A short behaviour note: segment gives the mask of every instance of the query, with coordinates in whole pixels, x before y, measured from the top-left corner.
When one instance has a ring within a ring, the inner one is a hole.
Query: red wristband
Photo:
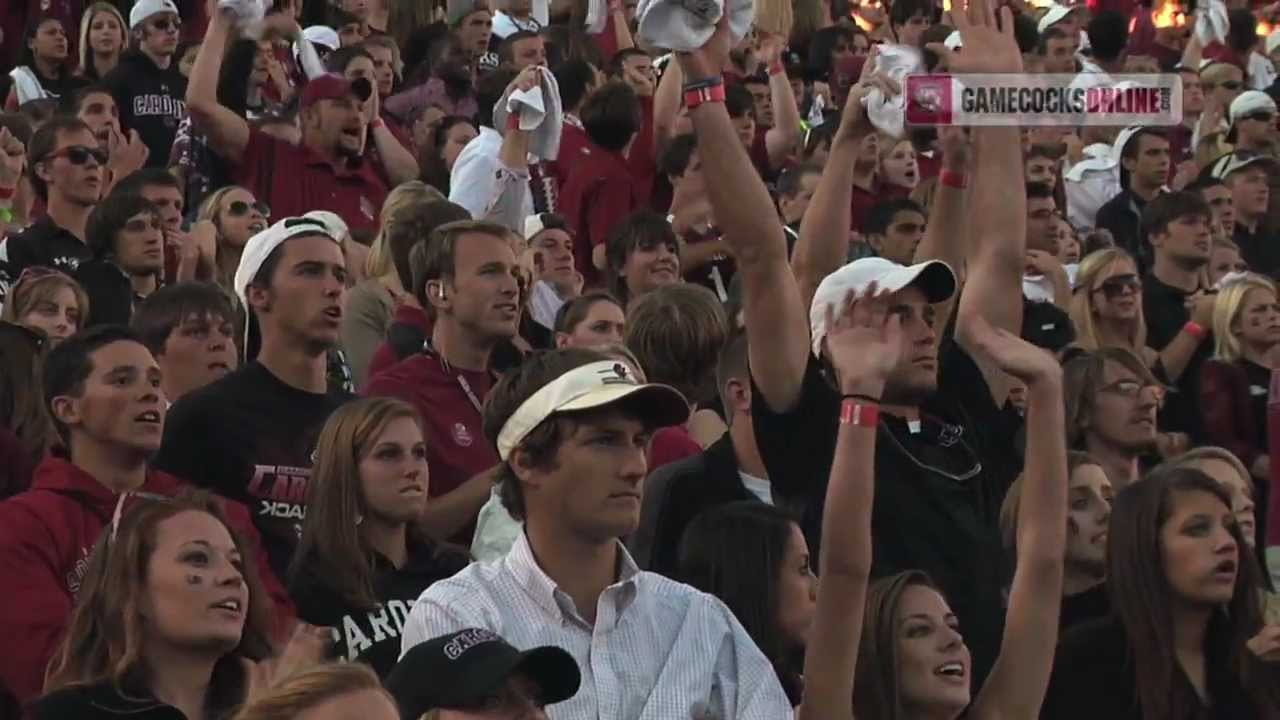
[[[16,194],[16,187],[6,187],[0,186],[0,200],[4,200],[12,198]]]
[[[508,115],[506,126],[507,130],[514,130],[519,129],[520,118],[518,112],[513,112]]]
[[[939,175],[939,183],[945,186],[957,189],[963,189],[967,188],[967,175],[943,169]]]
[[[684,101],[687,108],[691,110],[706,102],[718,102],[723,103],[725,100],[725,90],[722,82],[711,86],[692,89],[688,89],[684,91]]]
[[[841,408],[840,423],[863,427],[876,427],[878,420],[879,408],[877,404],[861,401],[855,398],[847,398],[842,401]]]
[[[768,67],[768,74],[771,76],[779,75],[785,72],[785,66],[780,62],[773,62]]]
[[[1203,338],[1207,332],[1205,328],[1199,324],[1193,321],[1188,321],[1182,328],[1182,332],[1187,334],[1198,340]]]

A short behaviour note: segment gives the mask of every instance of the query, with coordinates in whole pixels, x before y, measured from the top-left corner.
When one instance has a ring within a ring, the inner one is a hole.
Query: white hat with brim
[[[1275,170],[1279,167],[1276,160],[1268,156],[1241,152],[1232,152],[1222,156],[1211,164],[1209,172],[1211,177],[1220,180],[1225,180],[1229,175],[1256,165],[1259,165],[1270,171]]]
[[[339,37],[336,31],[331,27],[320,25],[314,25],[306,28],[303,32],[303,37],[314,45],[318,45],[323,46],[332,51],[338,49],[341,45]]]
[[[812,347],[815,355],[820,355],[822,343],[828,330],[826,322],[826,310],[829,305],[839,310],[846,296],[851,291],[859,296],[873,281],[881,291],[895,292],[912,285],[921,289],[929,303],[945,302],[954,295],[957,285],[956,277],[950,266],[941,261],[933,260],[909,266],[904,266],[883,258],[874,257],[858,259],[829,274],[818,286],[811,304],[810,316]]]
[[[569,370],[538,390],[521,404],[502,426],[495,442],[500,460],[506,461],[532,431],[553,415],[593,410],[624,403],[649,425],[656,428],[680,425],[689,418],[689,403],[680,392],[667,385],[640,383],[633,372],[624,362],[608,360],[589,363]]]
[[[1233,125],[1242,118],[1252,113],[1263,111],[1273,114],[1277,113],[1277,106],[1275,102],[1267,93],[1257,90],[1248,90],[1240,94],[1230,103],[1228,115],[1229,123]]]
[[[169,13],[180,16],[178,8],[172,0],[140,0],[132,6],[129,16],[130,30],[135,29],[144,23],[147,19],[156,14]]]
[[[943,43],[944,47],[953,51],[963,47],[962,39],[960,33],[957,31],[952,31],[945,39]]]
[[[1112,158],[1117,163],[1121,161],[1125,148],[1132,138],[1140,132],[1143,128],[1142,126],[1129,126],[1122,129],[1118,132],[1112,147]]]
[[[291,238],[308,235],[319,235],[340,244],[340,240],[333,236],[331,228],[321,219],[303,216],[284,218],[253,236],[246,242],[233,281],[234,291],[245,308],[249,307],[247,299],[247,289],[271,253],[282,244]]]

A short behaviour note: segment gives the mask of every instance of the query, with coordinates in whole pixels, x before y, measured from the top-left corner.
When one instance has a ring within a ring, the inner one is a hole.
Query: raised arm
[[[394,135],[387,127],[380,116],[381,99],[376,88],[365,105],[366,121],[369,127],[369,136],[375,145],[387,176],[393,186],[415,179],[419,176],[419,166],[415,157]]]
[[[969,248],[969,223],[967,219],[967,187],[969,168],[969,139],[965,129],[958,127],[939,127],[939,139],[943,148],[942,171],[929,212],[925,234],[914,256],[914,261],[940,260],[947,263],[963,283],[965,264]],[[938,307],[937,317],[950,318],[955,300],[957,293]],[[944,334],[938,333],[939,343]]]
[[[975,720],[1009,720],[1038,717],[1048,685],[1057,639],[1063,580],[1063,561],[1066,543],[1068,479],[1061,367],[1052,355],[1006,331],[993,328],[979,317],[969,329],[976,353],[1028,386],[1026,467],[1017,522],[1015,570],[1000,653],[974,705],[971,717]]]
[[[754,380],[775,412],[788,411],[798,400],[810,350],[808,314],[787,261],[785,234],[768,192],[739,140],[723,102],[704,102],[691,112],[712,211],[737,262],[738,273],[743,279],[744,312],[750,348],[750,366]],[[719,80],[728,60],[730,40],[726,18],[701,50],[677,54],[686,82]]]
[[[971,325],[976,318],[985,318],[994,327],[1018,334],[1022,320],[1021,282],[1025,258],[1026,200],[1019,128],[974,128],[976,160],[972,204],[972,236],[978,240],[969,252],[967,281],[960,299],[955,338],[972,354]],[[951,12],[966,48],[960,54],[949,51],[939,42],[928,47],[947,56],[948,67],[955,73],[1021,73],[1022,59],[1014,37],[1012,13],[1003,7],[998,28],[991,0],[968,0],[965,12]],[[986,360],[977,360],[997,406],[1004,405],[1010,384],[1008,378]]]
[[[862,100],[874,86],[896,89],[890,79],[864,72],[863,78],[850,89],[822,176],[801,222],[798,239],[792,253],[791,262],[806,308],[812,300],[818,286],[825,277],[843,265],[848,259],[848,240],[852,219],[851,204],[855,162],[864,138],[875,131],[866,115]],[[872,56],[863,67],[869,67],[874,60]]]
[[[871,510],[873,499],[876,422],[867,409],[851,405],[842,412],[824,511],[822,530],[821,576],[814,625],[806,650],[804,669],[805,691],[798,720],[851,719],[855,670],[872,559]],[[837,321],[834,309],[828,308],[828,347],[843,393],[881,397],[886,377],[898,361],[902,343],[900,317],[888,314],[887,296],[875,297],[875,286],[855,302],[851,293]]]
[[[673,59],[668,62],[659,80],[654,96],[653,122],[654,126],[655,153],[660,154],[674,134],[674,126],[681,107],[682,99],[682,87],[684,75],[679,63]]]
[[[771,104],[773,111],[773,126],[766,131],[765,142],[770,167],[775,169],[783,166],[800,138],[801,126],[801,117],[790,82],[781,59],[785,39],[779,35],[770,35],[762,39],[761,43],[768,74]]]
[[[233,22],[228,13],[210,2],[210,22],[190,74],[186,99],[188,112],[196,126],[208,136],[211,148],[220,156],[233,163],[239,162],[249,144],[250,128],[245,118],[219,103],[217,96],[218,78],[228,40],[233,32]]]

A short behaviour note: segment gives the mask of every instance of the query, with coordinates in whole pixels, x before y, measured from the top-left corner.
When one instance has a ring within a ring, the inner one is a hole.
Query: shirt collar
[[[543,571],[533,554],[526,533],[522,531],[506,557],[504,561],[508,570],[519,584],[542,609],[552,616],[565,620],[578,617],[572,599],[557,587],[554,581]],[[634,600],[639,590],[638,583],[640,569],[623,544],[617,542],[619,571],[617,580],[605,590],[605,594],[619,592],[617,603],[618,618]]]

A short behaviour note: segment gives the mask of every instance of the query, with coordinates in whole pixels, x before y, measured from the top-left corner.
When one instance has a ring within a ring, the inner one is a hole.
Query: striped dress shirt
[[[494,631],[520,650],[548,644],[562,647],[574,657],[582,673],[582,685],[575,697],[547,708],[549,719],[559,720],[785,720],[794,714],[771,665],[721,600],[655,573],[641,572],[620,542],[620,579],[599,596],[594,626],[581,618],[572,601],[539,567],[523,532],[509,553],[498,561],[473,564],[452,578],[435,583],[424,592],[409,615],[402,636],[402,652],[430,639],[472,626]]]

